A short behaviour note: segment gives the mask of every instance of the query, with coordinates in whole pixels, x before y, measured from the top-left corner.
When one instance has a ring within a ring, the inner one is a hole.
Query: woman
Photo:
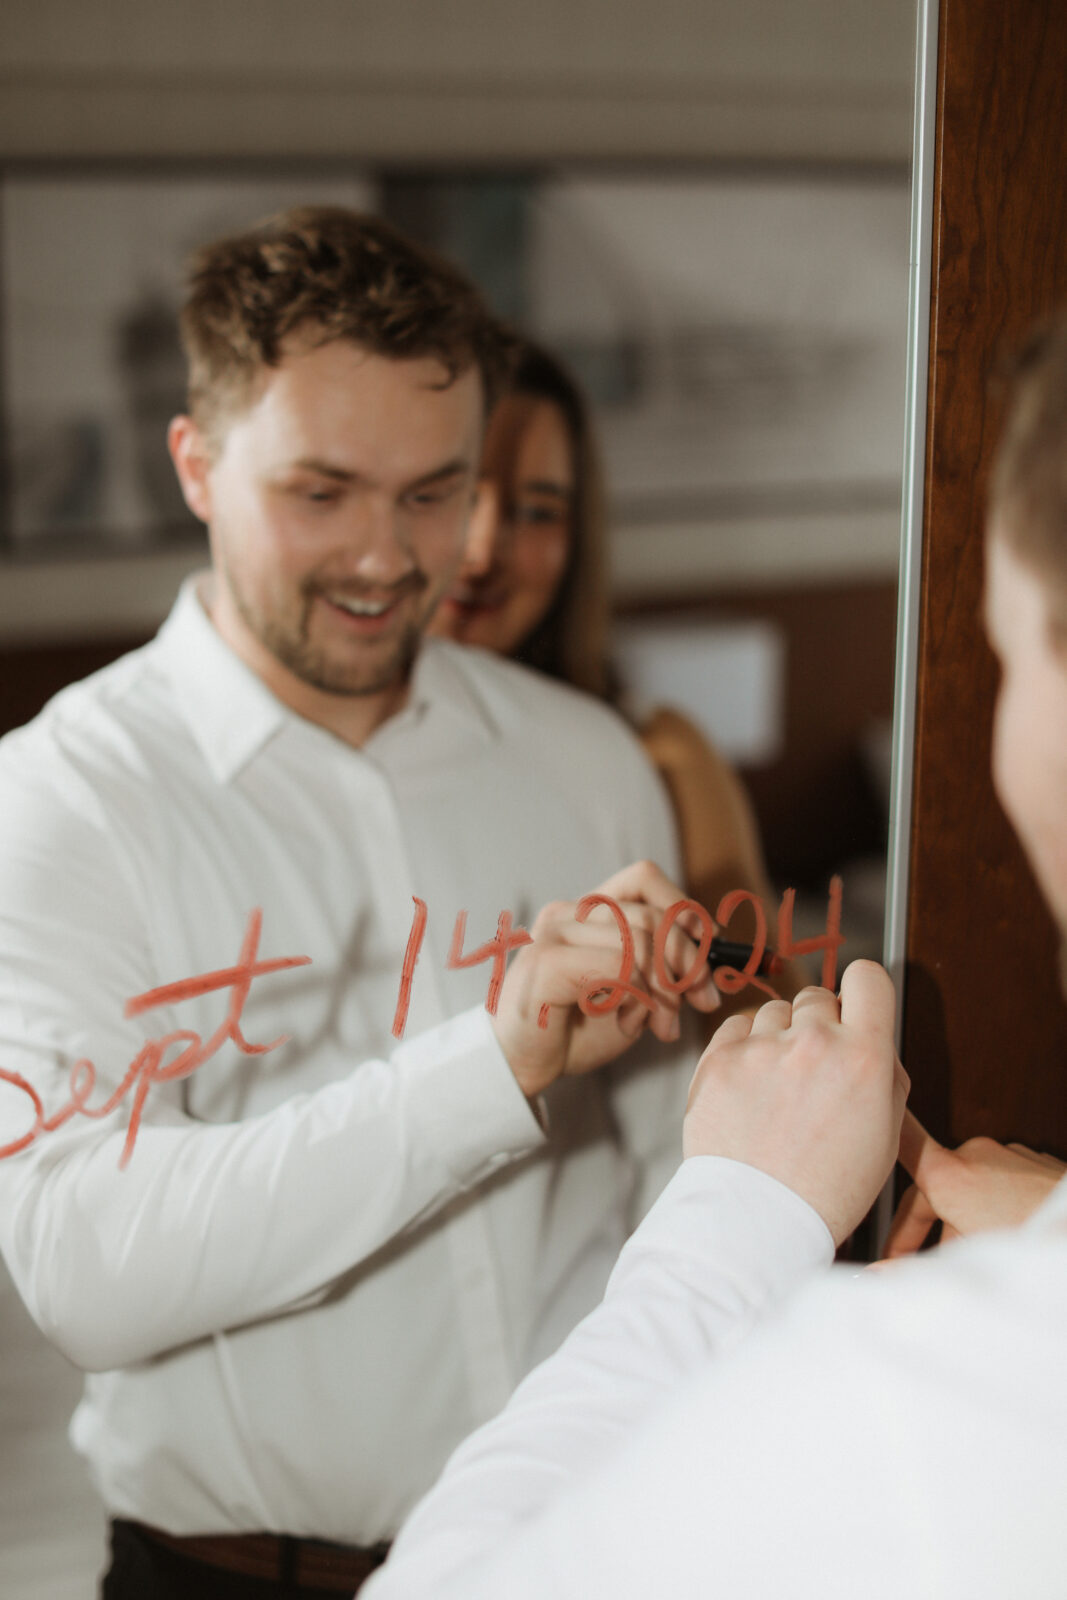
[[[775,911],[751,806],[737,776],[694,725],[674,710],[659,707],[642,716],[629,706],[614,681],[607,654],[609,611],[605,564],[606,520],[602,476],[587,404],[571,378],[552,356],[530,343],[521,344],[508,391],[490,418],[484,451],[482,498],[478,510],[488,565],[463,574],[440,608],[430,631],[504,654],[619,705],[629,716],[672,797],[679,829],[688,892],[714,914],[724,893],[744,888],[758,895],[767,909],[769,938],[773,940]],[[745,909],[730,924],[732,937],[751,937],[754,919]],[[789,972],[775,983],[782,994],[791,995],[803,977]]]

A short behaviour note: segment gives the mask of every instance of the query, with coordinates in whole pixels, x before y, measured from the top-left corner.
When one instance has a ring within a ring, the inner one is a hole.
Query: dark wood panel
[[[758,613],[780,627],[786,640],[785,743],[780,759],[767,767],[743,772],[759,821],[768,863],[775,878],[823,892],[833,872],[860,857],[882,853],[886,845],[886,814],[864,758],[863,741],[875,722],[891,718],[896,624],[896,583],[878,582],[753,594],[728,603],[744,614]]]
[[[1067,299],[1067,8],[1058,0],[941,0],[938,124],[918,716],[903,1054],[913,1081],[913,1106],[933,1132],[955,1141],[982,1132],[1067,1153],[1067,1017],[1054,976],[1056,934],[992,790],[988,762],[996,669],[980,632],[984,485],[998,425],[998,401],[988,377],[1034,319]]]
[[[0,735],[34,717],[50,697],[68,684],[97,670],[127,651],[145,642],[144,636],[130,637],[126,636],[100,640],[28,645],[11,645],[0,647]]]

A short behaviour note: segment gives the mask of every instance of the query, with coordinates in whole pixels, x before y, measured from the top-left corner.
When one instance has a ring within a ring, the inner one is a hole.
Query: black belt
[[[190,1560],[218,1569],[307,1589],[324,1589],[351,1594],[384,1562],[390,1546],[385,1541],[370,1547],[346,1546],[318,1540],[263,1533],[254,1534],[177,1536],[133,1520],[127,1524],[149,1540]]]

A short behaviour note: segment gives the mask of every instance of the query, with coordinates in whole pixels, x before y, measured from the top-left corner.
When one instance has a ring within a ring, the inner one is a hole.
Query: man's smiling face
[[[402,703],[422,633],[462,560],[476,486],[483,420],[482,385],[473,367],[452,379],[435,358],[395,360],[375,355],[344,339],[316,346],[294,337],[277,367],[267,368],[251,404],[230,421],[212,448],[187,417],[172,425],[171,448],[191,506],[209,527],[216,581],[211,615],[220,633],[282,700],[321,723],[332,721],[323,697],[362,697],[357,719],[367,733]]]

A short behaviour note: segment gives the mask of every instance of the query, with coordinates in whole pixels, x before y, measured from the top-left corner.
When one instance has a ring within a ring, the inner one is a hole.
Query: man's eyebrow
[[[293,463],[294,469],[311,472],[340,482],[347,483],[354,480],[361,475],[350,470],[338,467],[318,458],[300,458]]]
[[[469,474],[471,470],[471,464],[469,460],[463,457],[457,457],[452,460],[418,478],[411,483],[410,488],[419,488],[457,476]]]
[[[357,471],[343,468],[319,458],[308,457],[296,460],[293,464],[294,469],[313,473],[341,483],[351,483],[362,479],[365,475]],[[458,457],[412,481],[409,487],[417,488],[470,472],[470,463],[466,458]]]

